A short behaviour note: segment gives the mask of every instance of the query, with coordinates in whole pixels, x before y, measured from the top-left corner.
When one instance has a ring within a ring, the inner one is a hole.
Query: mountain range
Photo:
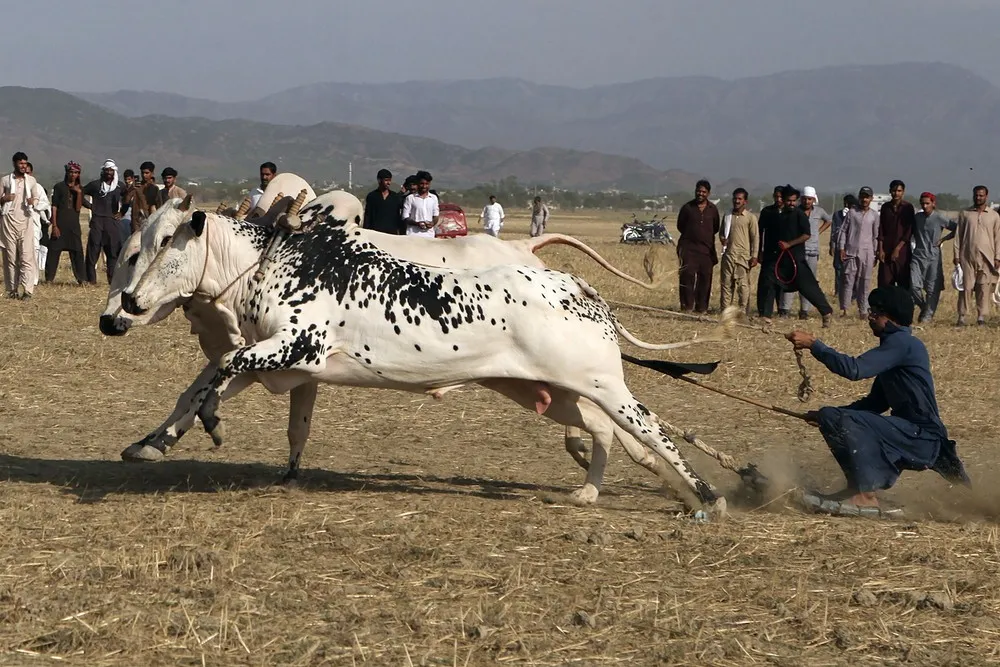
[[[366,127],[407,137],[420,136],[485,152],[466,154],[474,162],[504,150],[514,152],[509,168],[526,169],[523,181],[550,175],[547,165],[568,169],[579,156],[548,149],[541,156],[546,164],[534,165],[534,150],[541,146],[630,157],[645,163],[621,164],[618,180],[649,181],[657,170],[683,170],[687,177],[703,173],[718,179],[738,176],[758,184],[790,181],[830,189],[871,184],[878,190],[886,190],[889,178],[902,178],[916,188],[964,191],[1000,172],[1000,89],[966,69],[939,63],[905,63],[895,65],[830,67],[728,81],[709,77],[661,78],[581,89],[532,83],[515,79],[385,84],[321,83],[297,87],[241,103],[224,103],[154,92],[75,93],[81,98],[125,116],[140,117],[151,114],[219,120],[242,119],[287,126],[309,126],[331,122]],[[591,155],[582,167],[589,175],[609,159]]]
[[[74,158],[95,177],[100,164],[110,156],[122,167],[137,169],[141,161],[151,159],[161,168],[168,165],[178,168],[183,178],[254,179],[261,161],[276,161],[280,170],[296,172],[314,182],[347,182],[349,162],[353,163],[355,182],[373,182],[376,171],[384,166],[403,176],[421,168],[431,170],[438,188],[451,188],[493,182],[515,175],[524,184],[554,185],[577,190],[621,189],[647,193],[691,191],[700,175],[680,170],[657,170],[635,158],[553,147],[519,150],[486,147],[471,149],[411,134],[393,133],[344,123],[324,121],[306,126],[284,125],[240,119],[216,120],[194,117],[172,117],[163,113],[132,118],[58,90],[0,87],[0,133],[8,139],[10,151],[25,150],[39,171],[52,174],[54,167]],[[720,193],[736,186],[736,181],[720,183]]]

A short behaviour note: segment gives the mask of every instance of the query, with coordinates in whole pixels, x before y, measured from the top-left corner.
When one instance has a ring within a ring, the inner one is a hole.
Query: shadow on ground
[[[271,488],[279,489],[283,469],[258,463],[239,463],[184,460],[169,460],[152,464],[132,464],[108,460],[36,459],[0,453],[0,478],[12,482],[46,484],[61,488],[65,493],[76,496],[80,502],[98,502],[111,494],[129,494],[150,495],[167,492],[194,493],[215,493],[223,491]],[[463,495],[502,500],[521,498],[526,494],[565,493],[567,488],[463,476],[444,477],[401,473],[343,473],[319,469],[304,469],[298,487],[309,491],[346,492],[360,491],[394,493]]]

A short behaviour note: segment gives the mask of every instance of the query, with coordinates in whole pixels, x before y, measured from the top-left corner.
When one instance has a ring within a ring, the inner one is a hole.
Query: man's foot
[[[822,316],[822,328],[829,328],[831,320],[832,313],[827,313]]]
[[[801,493],[800,500],[805,508],[816,513],[833,516],[854,517],[885,518],[899,518],[903,515],[902,508],[884,508],[880,506],[877,496],[873,493],[866,493],[846,490],[836,494],[826,495],[807,491]]]
[[[18,297],[17,292],[15,291],[8,291],[6,294],[7,298],[12,299],[17,299]]]
[[[800,311],[798,315],[798,319],[801,320],[808,320],[810,315],[806,312],[802,312]]]
[[[957,321],[956,323],[956,327],[965,327],[966,325],[966,320],[964,316],[960,316]]]
[[[790,313],[787,311],[783,311],[779,310],[778,313],[778,317],[782,319],[786,319],[790,317]]]
[[[816,492],[809,492],[809,494],[823,500],[844,501],[852,497],[858,493],[856,489],[849,487],[845,487],[844,489],[828,494]]]
[[[20,296],[20,300],[25,301],[31,300],[33,295],[29,292],[26,292]]]
[[[985,319],[986,318],[980,317],[979,319],[978,317],[977,322],[976,321],[977,326],[982,326],[986,324]]]
[[[848,317],[848,313],[846,309],[842,309],[841,312],[841,317],[844,318]]]

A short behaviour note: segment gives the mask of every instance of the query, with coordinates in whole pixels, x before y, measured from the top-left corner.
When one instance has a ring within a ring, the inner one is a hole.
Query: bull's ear
[[[203,211],[199,210],[194,213],[190,224],[196,236],[200,237],[205,229],[206,219],[206,215]]]

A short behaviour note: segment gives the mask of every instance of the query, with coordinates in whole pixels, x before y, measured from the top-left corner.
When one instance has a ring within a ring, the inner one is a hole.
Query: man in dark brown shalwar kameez
[[[720,229],[721,218],[717,207],[708,200],[711,186],[707,180],[700,180],[696,185],[695,198],[683,205],[678,215],[677,227],[680,234],[677,244],[677,250],[680,264],[679,281],[680,304],[681,310],[687,312],[693,310],[698,313],[708,312],[714,267],[718,262],[715,239]]]
[[[897,285],[907,290],[911,288],[910,270],[911,249],[910,245],[915,221],[915,210],[913,205],[903,199],[905,192],[905,184],[900,180],[893,180],[890,185],[891,201],[883,205],[880,211],[880,221],[878,237],[877,257],[879,264],[877,286],[881,288],[891,285]]]

